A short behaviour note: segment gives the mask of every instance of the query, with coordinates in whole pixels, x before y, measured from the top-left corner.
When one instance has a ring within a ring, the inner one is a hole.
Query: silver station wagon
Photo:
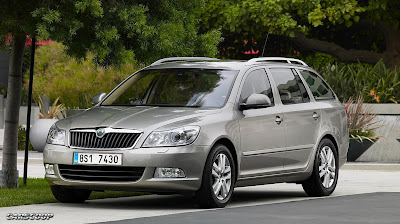
[[[334,191],[337,184],[339,167],[346,161],[348,146],[348,123],[345,109],[332,90],[319,75],[302,61],[289,58],[255,58],[248,61],[225,61],[212,58],[196,57],[178,57],[162,59],[130,76],[109,93],[97,94],[93,100],[94,106],[82,113],[59,121],[53,125],[49,132],[44,153],[46,179],[50,183],[53,194],[58,201],[68,203],[84,202],[93,191],[111,190],[152,192],[157,193],[176,193],[193,195],[198,205],[205,208],[226,206],[231,198],[235,187],[287,182],[301,184],[309,196],[328,196]]]

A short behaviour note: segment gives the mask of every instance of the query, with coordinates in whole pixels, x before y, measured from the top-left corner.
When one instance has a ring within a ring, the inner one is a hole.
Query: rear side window
[[[272,105],[273,107],[274,103],[273,95],[271,87],[270,82],[266,73],[264,69],[260,69],[252,71],[248,76],[247,76],[243,86],[242,91],[240,97],[240,102],[244,102],[250,95],[255,93],[258,94],[263,94],[268,96],[271,102],[271,107]]]
[[[316,101],[317,100],[323,100],[334,99],[334,95],[330,88],[327,85],[319,76],[309,71],[305,70],[300,70],[300,73],[308,85]]]
[[[308,94],[305,89],[304,85],[301,81],[297,74],[293,73],[293,70],[289,68],[271,68],[270,70],[279,92],[281,100],[283,104],[292,104],[309,102],[310,100]]]

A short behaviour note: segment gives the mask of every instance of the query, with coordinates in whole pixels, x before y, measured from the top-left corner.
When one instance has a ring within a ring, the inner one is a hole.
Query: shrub
[[[121,81],[140,68],[132,59],[132,63],[123,65],[119,68],[112,67],[106,68],[95,67],[95,65],[92,61],[93,57],[89,54],[86,60],[80,61],[70,57],[63,52],[64,48],[62,44],[53,42],[52,44],[39,47],[36,52],[35,57],[35,69],[33,87],[33,95],[36,102],[39,102],[39,96],[46,94],[54,101],[58,96],[60,103],[64,104],[66,108],[86,108],[91,107],[91,99],[96,93],[103,92],[109,92]],[[24,87],[28,89],[28,82],[26,82]],[[26,75],[29,76],[29,71]]]
[[[324,78],[329,84],[338,96],[341,101],[354,96],[362,96],[366,103],[398,103],[400,100],[400,71],[396,69],[392,70],[386,67],[382,61],[373,66],[361,64],[338,65],[337,63],[323,66],[317,69]]]
[[[374,130],[380,128],[382,125],[378,125],[376,120],[377,114],[372,114],[372,107],[365,105],[362,97],[360,95],[355,99],[351,97],[343,103],[347,112],[349,123],[349,137],[353,138],[361,142],[366,139],[372,142],[379,137],[375,135]]]
[[[39,107],[40,111],[39,116],[41,118],[48,119],[59,118],[61,119],[66,117],[65,110],[65,106],[62,104],[57,104],[59,97],[54,101],[52,106],[50,108],[49,105],[48,99],[47,95],[42,95],[44,96],[39,97]]]

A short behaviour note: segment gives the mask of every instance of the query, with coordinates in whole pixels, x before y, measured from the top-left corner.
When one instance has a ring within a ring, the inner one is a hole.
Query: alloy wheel
[[[332,184],[333,186],[335,180],[336,170],[335,155],[332,149],[328,146],[324,146],[321,150],[319,154],[319,176],[321,180],[323,187],[328,188],[332,187]]]
[[[212,186],[213,192],[217,199],[219,200],[223,200],[227,197],[230,192],[232,181],[231,169],[231,165],[228,158],[224,153],[219,153],[215,158],[213,162],[212,173],[212,179],[213,177]]]

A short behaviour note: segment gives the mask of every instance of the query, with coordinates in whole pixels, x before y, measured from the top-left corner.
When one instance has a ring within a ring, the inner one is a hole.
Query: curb
[[[353,162],[351,163],[345,163],[341,169],[348,170],[366,170],[385,171],[400,171],[400,163],[361,163]]]

